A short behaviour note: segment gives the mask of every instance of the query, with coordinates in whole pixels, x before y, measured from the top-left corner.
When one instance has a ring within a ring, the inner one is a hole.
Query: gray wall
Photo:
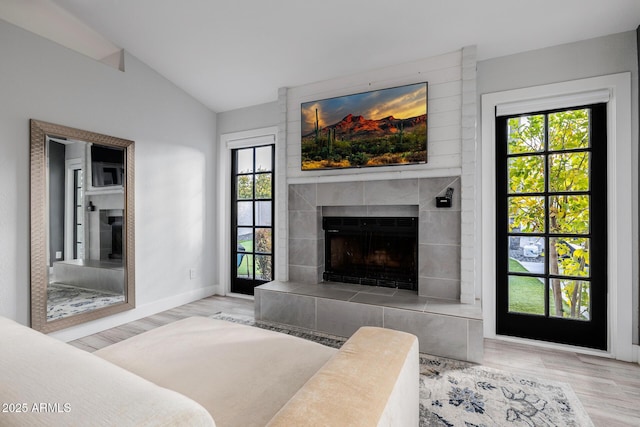
[[[279,118],[278,111],[278,102],[272,102],[270,103],[262,104],[245,108],[223,112],[217,114],[217,124],[218,136],[228,133],[237,132],[274,126],[277,126]]]
[[[169,305],[181,296],[206,292],[216,284],[215,228],[216,192],[216,118],[214,113],[131,55],[125,54],[126,73],[117,70],[0,20],[0,180],[0,314],[29,325],[29,118],[36,119],[134,140],[136,163],[136,312],[127,315],[143,314],[145,306]],[[189,268],[197,269],[196,279],[189,280]],[[109,323],[118,323],[123,314],[110,317]]]
[[[632,136],[633,182],[629,183],[629,194],[633,198],[635,213],[632,233],[635,237],[633,259],[638,260],[638,106],[638,73],[637,38],[635,30],[602,37],[478,62],[477,67],[477,93],[479,97],[483,94],[598,76],[623,72],[632,72]],[[633,322],[635,334],[634,343],[638,343],[640,332],[638,326],[639,313],[638,262],[633,265],[633,295],[628,296],[634,300],[634,315]],[[482,135],[482,130],[478,129],[477,135]]]
[[[479,61],[477,65],[478,69],[477,88],[479,95],[487,93],[584,78],[627,71],[632,71],[634,88],[637,83],[637,72],[636,39],[635,32],[631,31],[598,38],[531,51],[508,56]]]

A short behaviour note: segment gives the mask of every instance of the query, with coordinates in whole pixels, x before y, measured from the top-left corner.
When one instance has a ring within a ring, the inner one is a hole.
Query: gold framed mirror
[[[134,141],[31,119],[30,124],[30,149],[31,181],[30,185],[31,259],[31,327],[42,332],[51,332],[135,308],[134,215]]]

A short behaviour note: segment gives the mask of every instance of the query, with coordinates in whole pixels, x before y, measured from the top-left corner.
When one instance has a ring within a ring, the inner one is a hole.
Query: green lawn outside
[[[536,278],[531,277],[509,276],[509,311],[514,312],[544,315],[544,284]],[[509,270],[512,272],[528,272],[517,260],[509,258]]]
[[[246,277],[249,275],[248,272],[250,268],[249,263],[249,259],[253,257],[245,255],[243,258],[241,263],[237,271],[237,276],[242,277]],[[253,240],[247,240],[245,241],[239,242],[245,249],[248,253],[253,251]]]

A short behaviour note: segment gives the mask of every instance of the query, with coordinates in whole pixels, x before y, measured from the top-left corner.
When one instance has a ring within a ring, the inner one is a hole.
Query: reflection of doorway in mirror
[[[64,251],[65,255],[64,259],[83,259],[85,254],[85,245],[84,226],[85,222],[84,191],[83,187],[84,181],[83,158],[66,159],[66,181],[65,204],[65,247]]]
[[[74,243],[73,257],[76,259],[84,257],[84,214],[82,199],[83,201],[83,192],[82,188],[83,174],[83,170],[79,169],[74,171],[74,178],[73,182],[74,188],[73,192],[74,196],[74,229],[73,237]]]

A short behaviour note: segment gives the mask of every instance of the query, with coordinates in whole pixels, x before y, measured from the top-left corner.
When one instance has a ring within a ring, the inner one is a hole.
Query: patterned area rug
[[[47,320],[55,320],[98,308],[107,306],[124,301],[124,295],[118,295],[100,291],[81,288],[58,283],[50,283],[47,288]]]
[[[420,353],[420,426],[466,427],[515,426],[564,426],[587,427],[593,424],[571,387],[565,383],[537,380],[469,363]],[[338,349],[345,342],[345,338],[281,324],[255,320],[251,317],[221,313],[217,313],[211,318],[249,325],[300,337]]]

